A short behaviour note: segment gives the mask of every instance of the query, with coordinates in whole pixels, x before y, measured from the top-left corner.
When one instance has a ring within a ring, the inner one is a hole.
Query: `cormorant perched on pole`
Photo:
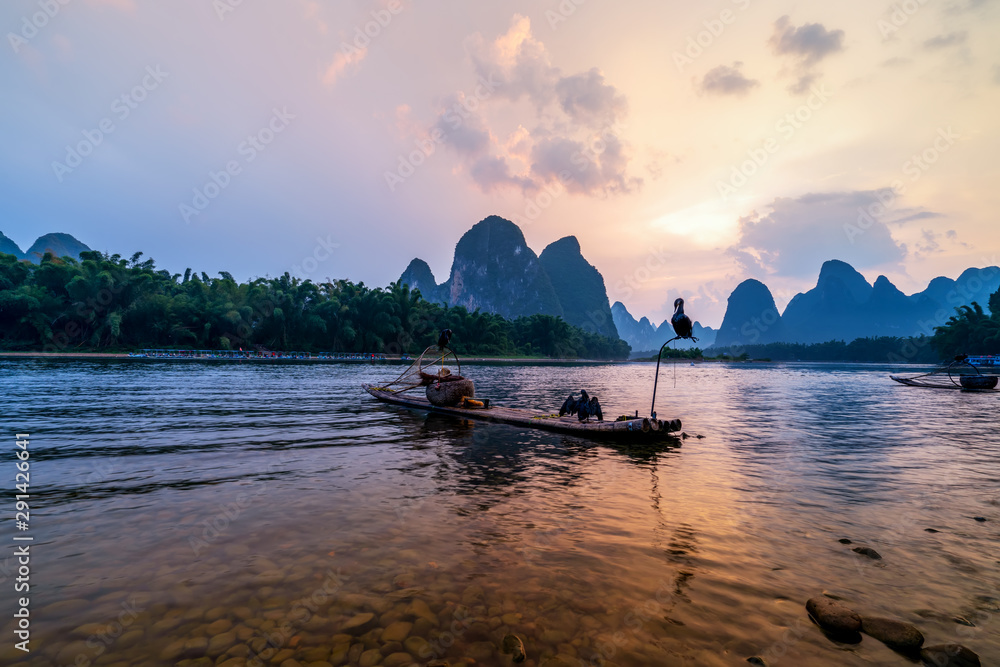
[[[690,338],[696,341],[692,336],[693,330],[693,325],[691,320],[684,312],[684,300],[681,298],[676,298],[674,304],[675,311],[671,319],[671,325],[678,339],[686,339]]]
[[[657,359],[656,373],[654,377],[654,385],[650,416],[655,419],[656,415],[655,408],[655,397],[658,378],[658,373],[662,351],[669,343],[679,339],[687,339],[697,342],[697,338],[693,336],[693,325],[691,320],[684,312],[683,308],[684,302],[682,298],[677,298],[674,302],[675,312],[671,319],[671,325],[675,332],[675,337],[665,342],[661,347],[658,354]]]

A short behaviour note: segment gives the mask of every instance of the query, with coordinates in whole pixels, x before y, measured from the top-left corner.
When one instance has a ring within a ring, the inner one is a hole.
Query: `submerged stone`
[[[842,538],[837,541],[842,544],[846,544],[844,545],[852,544],[851,540],[846,538]]]
[[[925,647],[920,654],[922,660],[928,665],[935,667],[981,667],[981,662],[978,655],[966,647],[956,644],[947,644]]]
[[[526,661],[526,653],[523,642],[517,635],[509,634],[502,639],[502,653],[511,655],[514,663],[520,663]]]
[[[844,606],[826,597],[815,597],[808,600],[806,606],[807,610],[813,619],[823,628],[835,634],[853,634],[859,632],[861,628],[861,619],[858,614]]]
[[[859,547],[856,547],[851,550],[854,552],[860,554],[875,560],[881,560],[882,556],[875,550],[869,547],[863,546]]]
[[[359,635],[372,628],[375,624],[376,618],[373,613],[367,612],[356,615],[347,621],[341,628],[341,632],[346,634]]]
[[[867,617],[862,617],[862,632],[880,641],[893,649],[906,652],[918,650],[924,642],[924,637],[916,627],[908,623],[887,618]]]

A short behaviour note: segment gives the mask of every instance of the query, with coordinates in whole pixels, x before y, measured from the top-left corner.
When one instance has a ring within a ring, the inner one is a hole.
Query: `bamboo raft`
[[[362,384],[362,388],[377,400],[389,404],[467,419],[471,419],[499,423],[597,439],[611,439],[621,441],[651,441],[676,439],[682,425],[679,419],[661,420],[645,417],[630,418],[622,421],[599,421],[580,422],[576,416],[566,416],[529,410],[496,406],[480,408],[450,407],[434,406],[425,397],[404,395],[396,391],[387,390],[368,384]]]

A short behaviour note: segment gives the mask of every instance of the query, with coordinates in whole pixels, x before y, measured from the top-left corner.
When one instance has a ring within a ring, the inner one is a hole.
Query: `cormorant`
[[[452,330],[446,329],[441,331],[437,344],[440,351],[444,351],[445,348],[448,347],[452,334]]]
[[[682,339],[693,338],[693,325],[691,319],[683,312],[684,300],[681,298],[676,298],[674,304],[675,312],[671,319],[671,324],[677,337]]]
[[[603,415],[597,397],[589,397],[585,390],[578,406],[578,417],[581,422],[589,422],[590,417],[597,417],[599,421],[603,421]]]
[[[572,415],[576,414],[578,407],[578,402],[571,393],[563,404],[559,411],[559,416],[561,417],[567,414]]]
[[[603,415],[597,396],[591,398],[589,405],[589,412],[592,416],[596,416],[599,421],[603,422]]]

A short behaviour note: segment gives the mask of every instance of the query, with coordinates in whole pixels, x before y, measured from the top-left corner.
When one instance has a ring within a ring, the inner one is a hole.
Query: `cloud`
[[[568,192],[582,194],[604,193],[609,194],[620,194],[630,192],[641,186],[642,180],[625,175],[628,161],[621,139],[612,134],[597,138],[592,145],[562,137],[555,137],[544,139],[536,144],[532,152],[531,174],[540,183],[562,182]]]
[[[921,240],[915,244],[915,256],[919,258],[923,255],[942,252],[938,239],[943,235],[928,229],[921,229]]]
[[[893,224],[901,225],[912,221],[928,219],[941,218],[945,217],[944,215],[938,212],[930,211],[921,211],[914,213],[909,213],[909,211],[914,209],[908,209],[904,210],[899,210],[899,215],[890,221]]]
[[[912,60],[908,58],[900,57],[892,57],[882,62],[881,65],[884,67],[900,67],[912,64]]]
[[[530,180],[513,174],[509,164],[504,157],[499,157],[484,155],[477,159],[469,169],[470,175],[483,191],[488,192],[502,186],[511,186],[524,189],[533,187]]]
[[[838,257],[858,268],[869,268],[899,263],[907,254],[906,246],[893,238],[884,218],[889,216],[861,218],[880,202],[876,191],[844,192],[808,194],[798,198],[776,198],[764,213],[753,212],[739,219],[738,241],[726,250],[748,274],[759,277],[767,275],[807,277],[815,273],[815,267],[831,257]]]
[[[620,124],[628,112],[627,98],[596,68],[568,75],[553,65],[544,44],[532,35],[530,19],[515,14],[507,32],[489,41],[478,32],[464,40],[475,78],[469,93],[457,93],[445,98],[434,122],[423,135],[440,137],[440,143],[451,148],[459,160],[459,171],[465,172],[478,187],[487,192],[507,188],[519,189],[528,194],[558,180],[570,193],[601,196],[631,192],[643,182],[627,174],[631,155],[620,133]],[[511,114],[524,113],[524,101],[531,110],[514,131],[493,129],[510,125]]]
[[[349,68],[356,68],[365,58],[368,52],[367,48],[357,48],[345,43],[342,47],[342,50],[335,54],[333,60],[325,72],[323,78],[324,85],[333,85],[344,73]]]
[[[793,58],[796,62],[797,81],[789,86],[789,91],[795,94],[807,93],[820,75],[813,69],[823,59],[844,49],[843,43],[845,34],[843,30],[829,30],[820,23],[805,24],[796,28],[792,25],[787,15],[778,19],[774,24],[774,30],[769,42],[775,54]]]
[[[809,66],[814,65],[830,54],[843,50],[844,30],[828,30],[820,23],[805,24],[795,29],[791,24],[787,15],[778,19],[774,25],[774,32],[769,42],[776,53],[780,55],[789,55],[799,57],[804,65]]]
[[[759,85],[759,81],[745,77],[740,70],[743,63],[738,61],[731,66],[720,65],[708,71],[699,85],[699,89],[703,92],[711,94],[728,95],[745,95],[755,87]]]
[[[554,90],[559,78],[558,68],[553,67],[545,46],[532,35],[530,21],[527,17],[515,15],[508,32],[488,43],[479,32],[466,39],[465,45],[474,67],[477,76],[500,81],[498,96],[515,102],[527,97],[540,111],[554,100]]]
[[[958,31],[942,35],[936,36],[924,41],[922,45],[924,49],[930,51],[943,49],[964,44],[967,38],[967,31]]]
[[[561,78],[556,84],[556,93],[560,105],[564,112],[576,122],[594,127],[614,125],[627,110],[627,104],[623,95],[618,92],[614,86],[608,85],[599,70],[592,68],[588,72]]]

